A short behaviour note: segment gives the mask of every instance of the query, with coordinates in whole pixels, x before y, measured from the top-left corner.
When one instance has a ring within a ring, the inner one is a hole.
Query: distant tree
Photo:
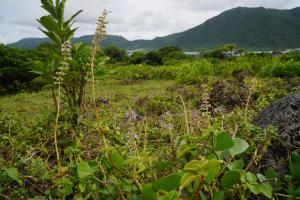
[[[225,49],[226,49],[231,52],[236,48],[236,45],[234,44],[226,44],[222,47]]]
[[[145,56],[145,62],[146,64],[154,66],[163,65],[163,61],[161,56],[159,52],[155,51],[150,51],[152,52],[148,52]]]
[[[158,50],[159,53],[162,59],[164,64],[173,64],[173,63],[178,61],[179,60],[187,58],[187,57],[181,49],[175,46],[167,46]]]
[[[226,53],[231,52],[236,48],[236,45],[234,44],[226,44],[224,45],[223,45],[215,49],[211,52],[207,54],[206,55],[206,56],[216,58],[223,59],[227,57]]]
[[[127,52],[124,50],[116,46],[108,46],[103,49],[105,55],[109,57],[110,58],[109,62],[111,63],[122,62],[127,61],[129,59],[128,56]]]
[[[145,54],[144,52],[140,51],[135,51],[135,53],[134,51],[130,57],[130,63],[133,64],[140,64],[144,62]]]
[[[246,52],[246,49],[242,48],[241,48],[237,50],[238,51],[236,52],[241,54]]]

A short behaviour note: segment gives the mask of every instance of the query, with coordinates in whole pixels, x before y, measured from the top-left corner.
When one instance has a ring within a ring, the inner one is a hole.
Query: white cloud
[[[84,10],[77,19],[76,26],[80,26],[76,36],[87,34],[93,34],[95,27],[96,20],[104,8],[112,12],[108,18],[108,33],[125,36],[129,39],[148,39],[186,30],[202,23],[206,20],[228,9],[240,6],[255,7],[263,6],[270,8],[278,8],[282,9],[300,6],[300,0],[206,0],[152,0],[150,1],[141,0],[68,0],[66,14],[69,16],[76,11],[82,9]],[[35,20],[45,13],[40,6],[40,0],[0,0],[0,24],[1,26],[0,33],[6,42],[13,42],[24,37],[44,37],[42,33],[37,29],[39,26]]]
[[[0,44],[5,44],[7,42],[5,38],[0,34]]]

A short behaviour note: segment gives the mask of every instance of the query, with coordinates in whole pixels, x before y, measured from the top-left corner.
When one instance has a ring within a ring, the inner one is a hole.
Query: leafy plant
[[[54,4],[53,0],[41,0],[42,6],[42,8],[46,10],[49,14],[49,15],[41,17],[38,21],[45,29],[46,30],[40,29],[40,30],[52,40],[56,45],[58,52],[61,48],[63,44],[72,40],[74,34],[77,29],[78,28],[72,28],[72,26],[76,17],[82,12],[82,10],[78,11],[67,20],[65,20],[64,16],[65,12],[65,8],[66,0],[57,0]]]

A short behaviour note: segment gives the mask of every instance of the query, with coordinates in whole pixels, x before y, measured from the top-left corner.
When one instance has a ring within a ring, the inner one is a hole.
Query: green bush
[[[152,51],[148,53],[145,56],[145,63],[149,65],[154,66],[163,65],[163,61],[161,56],[159,52],[155,51]]]
[[[174,80],[177,76],[179,69],[179,67],[173,66],[159,66],[155,67],[147,65],[139,65],[141,66],[134,65],[130,65],[128,66],[124,66],[115,68],[111,73],[109,77],[120,80],[124,79],[143,80],[154,80],[152,79],[161,80]]]
[[[300,62],[300,52],[292,52],[285,54],[280,57],[280,60],[283,61],[287,61]]]
[[[187,58],[187,54],[186,56],[183,51],[179,48],[174,46],[167,46],[162,48],[158,51],[162,59],[164,64],[169,65],[173,64],[178,63],[178,61],[182,60],[186,58]]]
[[[133,64],[140,64],[144,62],[145,53],[141,51],[135,51],[135,53],[134,51],[130,57],[130,63]]]
[[[123,62],[128,61],[129,58],[126,51],[122,49],[117,47],[118,46],[108,46],[103,49],[105,55],[110,58],[108,62],[111,63]]]
[[[273,66],[271,70],[271,73],[273,77],[278,77],[282,78],[289,77],[295,77],[300,75],[300,62],[294,62],[290,61],[288,62],[280,62]]]
[[[213,66],[211,63],[206,60],[200,60],[200,61],[189,63],[183,64],[181,72],[178,76],[177,80],[179,83],[190,84],[198,83],[202,81],[203,81],[204,76],[207,76],[214,75],[214,71]]]

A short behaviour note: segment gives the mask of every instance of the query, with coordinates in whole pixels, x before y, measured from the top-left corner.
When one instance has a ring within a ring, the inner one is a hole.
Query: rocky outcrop
[[[273,103],[262,111],[257,117],[254,121],[254,124],[262,128],[267,128],[270,124],[278,129],[278,138],[273,142],[265,156],[262,164],[266,166],[270,166],[276,170],[281,174],[283,174],[287,171],[288,167],[288,157],[289,153],[294,152],[300,153],[300,92],[281,99],[278,101]]]

